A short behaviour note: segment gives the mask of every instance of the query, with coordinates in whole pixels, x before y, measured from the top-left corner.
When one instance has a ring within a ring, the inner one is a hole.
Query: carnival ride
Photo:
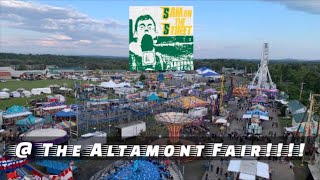
[[[188,114],[176,112],[164,112],[166,113],[161,113],[156,115],[155,118],[157,121],[166,125],[168,129],[169,133],[169,139],[171,143],[175,144],[179,142],[180,132],[184,125],[188,124],[192,122],[192,120]]]
[[[232,96],[239,97],[249,97],[250,95],[248,89],[245,87],[240,87],[242,86],[234,88],[232,94],[234,95]]]
[[[100,179],[105,180],[117,180],[121,179],[126,180],[139,180],[144,179],[163,180],[167,180],[172,179],[179,180],[183,179],[182,175],[180,171],[174,163],[168,160],[163,161],[157,160],[148,160],[144,158],[140,158],[132,161],[125,161],[119,160],[108,166],[103,169],[90,178],[90,180],[96,180]]]
[[[259,68],[254,77],[251,83],[252,84],[247,85],[250,90],[256,90],[258,95],[263,93],[270,93],[271,95],[275,95],[278,91],[276,88],[276,84],[273,82],[268,68],[269,58],[269,47],[268,43],[264,43],[263,46],[263,50]]]
[[[2,176],[4,172],[6,174],[8,179],[22,179],[26,178],[33,179],[50,179],[48,175],[43,173],[30,164],[30,161],[27,159],[13,159],[9,157],[4,157],[0,159],[0,179]],[[57,172],[58,171],[52,172],[48,171],[49,174],[58,174],[58,175],[63,171],[69,167],[69,165],[65,166],[66,165],[60,162],[56,161],[55,162],[55,166],[51,168],[55,169],[59,168],[62,170]],[[43,164],[42,165],[46,166],[49,164]]]
[[[35,129],[30,131],[26,133],[21,136],[22,141],[36,143],[47,143],[49,142],[55,144],[62,144],[68,141],[69,137],[68,133],[64,130],[56,128],[47,128],[43,129]]]
[[[112,133],[116,132],[116,125],[123,123],[140,120],[147,120],[155,114],[173,110],[176,111],[182,111],[182,108],[169,106],[165,104],[165,102],[171,100],[180,98],[180,96],[171,97],[165,98],[159,98],[157,94],[151,92],[148,96],[142,93],[137,93],[141,98],[128,98],[129,93],[121,95],[115,94],[113,90],[109,89],[97,89],[96,92],[89,92],[78,90],[77,102],[75,110],[77,119],[76,122],[77,125],[70,128],[71,131],[74,132],[71,138],[78,137],[79,135],[91,132],[98,130],[109,129],[108,133]],[[105,94],[109,99],[95,99],[94,102],[90,100],[90,97],[95,96],[94,94],[99,94],[97,95]],[[112,97],[117,99],[110,99]]]
[[[294,140],[303,140],[306,144],[306,146],[304,151],[304,157],[303,155],[302,158],[302,163],[304,162],[306,157],[305,156],[307,156],[311,157],[311,161],[315,161],[315,154],[318,150],[315,146],[317,143],[318,145],[320,141],[319,136],[320,138],[320,125],[319,120],[320,122],[319,116],[316,115],[316,112],[319,111],[319,103],[317,103],[316,98],[320,98],[320,94],[310,94],[310,102],[307,107],[305,111],[302,119],[298,126],[296,126],[296,130],[294,133],[295,136]],[[307,116],[307,119],[304,118]]]

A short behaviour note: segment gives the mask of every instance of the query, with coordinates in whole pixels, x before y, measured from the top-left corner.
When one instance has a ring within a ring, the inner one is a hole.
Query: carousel
[[[36,129],[23,134],[20,136],[22,141],[26,142],[39,143],[45,143],[62,144],[66,143],[69,139],[69,136],[65,130],[56,128],[48,128],[44,129]]]

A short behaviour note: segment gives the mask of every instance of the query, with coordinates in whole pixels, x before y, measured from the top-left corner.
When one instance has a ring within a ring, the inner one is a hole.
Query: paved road
[[[289,168],[288,164],[285,162],[276,161],[268,160],[260,160],[263,162],[268,163],[270,168],[272,171],[272,175],[271,179],[294,179],[295,177],[293,170]],[[213,170],[212,172],[210,167],[204,174],[201,180],[210,180],[227,179],[224,173],[227,173],[227,169],[229,161],[224,160],[222,164],[220,160],[213,160],[211,161],[206,161],[210,163],[209,167],[213,166]],[[231,132],[237,129],[239,132],[243,132],[243,127],[246,125],[247,121],[241,120],[236,120],[236,118],[241,119],[242,115],[248,110],[246,109],[251,107],[246,101],[240,105],[245,108],[241,108],[236,106],[228,106],[228,110],[234,113],[236,117],[232,119],[229,119],[230,125],[227,130]],[[264,121],[262,124],[263,129],[262,131],[262,135],[269,135],[269,132],[276,133],[277,137],[283,135],[283,130],[280,126],[278,115],[278,110],[274,110],[270,108],[265,109],[269,112],[269,116],[274,118],[269,121]],[[271,125],[274,123],[278,123],[278,127]],[[217,175],[217,167],[219,167],[219,171]],[[220,171],[222,167],[222,172]],[[208,176],[205,175],[208,174]]]
[[[102,169],[106,167],[110,164],[114,162],[114,160],[106,160],[100,159],[102,160],[82,160],[78,165],[80,171],[78,173],[74,174],[74,179],[79,180],[88,180],[94,175]]]
[[[280,162],[281,161],[275,161],[263,160],[260,162],[268,163],[270,168],[272,169],[272,174],[271,179],[274,180],[293,180],[295,176],[294,175],[293,169],[290,169],[288,165],[288,164]],[[207,180],[219,180],[217,179],[223,180],[227,179],[225,175],[226,172],[228,167],[229,161],[224,160],[222,164],[220,160],[214,160],[210,162],[213,166],[213,171],[211,171],[211,167],[208,172],[207,170],[204,174],[202,178],[202,180],[206,180],[206,174],[208,174],[208,176]],[[217,175],[217,167],[219,167],[219,172]],[[222,166],[222,175],[220,175],[221,168]]]

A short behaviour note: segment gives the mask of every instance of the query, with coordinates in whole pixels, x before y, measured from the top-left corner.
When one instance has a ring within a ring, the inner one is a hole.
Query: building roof
[[[10,67],[0,67],[0,71],[14,71],[14,69],[13,68],[9,66]]]
[[[62,68],[48,68],[49,70],[54,71],[69,70],[86,70],[80,67],[64,67]]]
[[[124,128],[129,127],[135,125],[139,125],[144,123],[146,122],[140,121],[135,121],[131,122],[123,124],[117,125],[116,128]]]
[[[305,113],[297,113],[299,114],[295,114],[294,113],[293,118],[296,123],[300,123],[302,120]],[[308,113],[307,113],[304,118],[304,122],[306,122],[308,119]]]
[[[297,100],[290,100],[288,104],[289,111],[292,113],[293,113],[298,110],[303,108],[305,109],[306,107]]]
[[[9,72],[0,72],[0,76],[11,76],[11,73]]]
[[[23,73],[26,74],[30,75],[33,74],[31,75],[38,74],[43,74],[43,72],[37,71],[32,72],[34,71],[27,71]]]

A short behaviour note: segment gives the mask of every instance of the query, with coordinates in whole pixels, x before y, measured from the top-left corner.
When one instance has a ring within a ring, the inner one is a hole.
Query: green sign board
[[[178,70],[193,70],[193,6],[132,6],[129,9],[129,66],[131,71],[155,71]]]

